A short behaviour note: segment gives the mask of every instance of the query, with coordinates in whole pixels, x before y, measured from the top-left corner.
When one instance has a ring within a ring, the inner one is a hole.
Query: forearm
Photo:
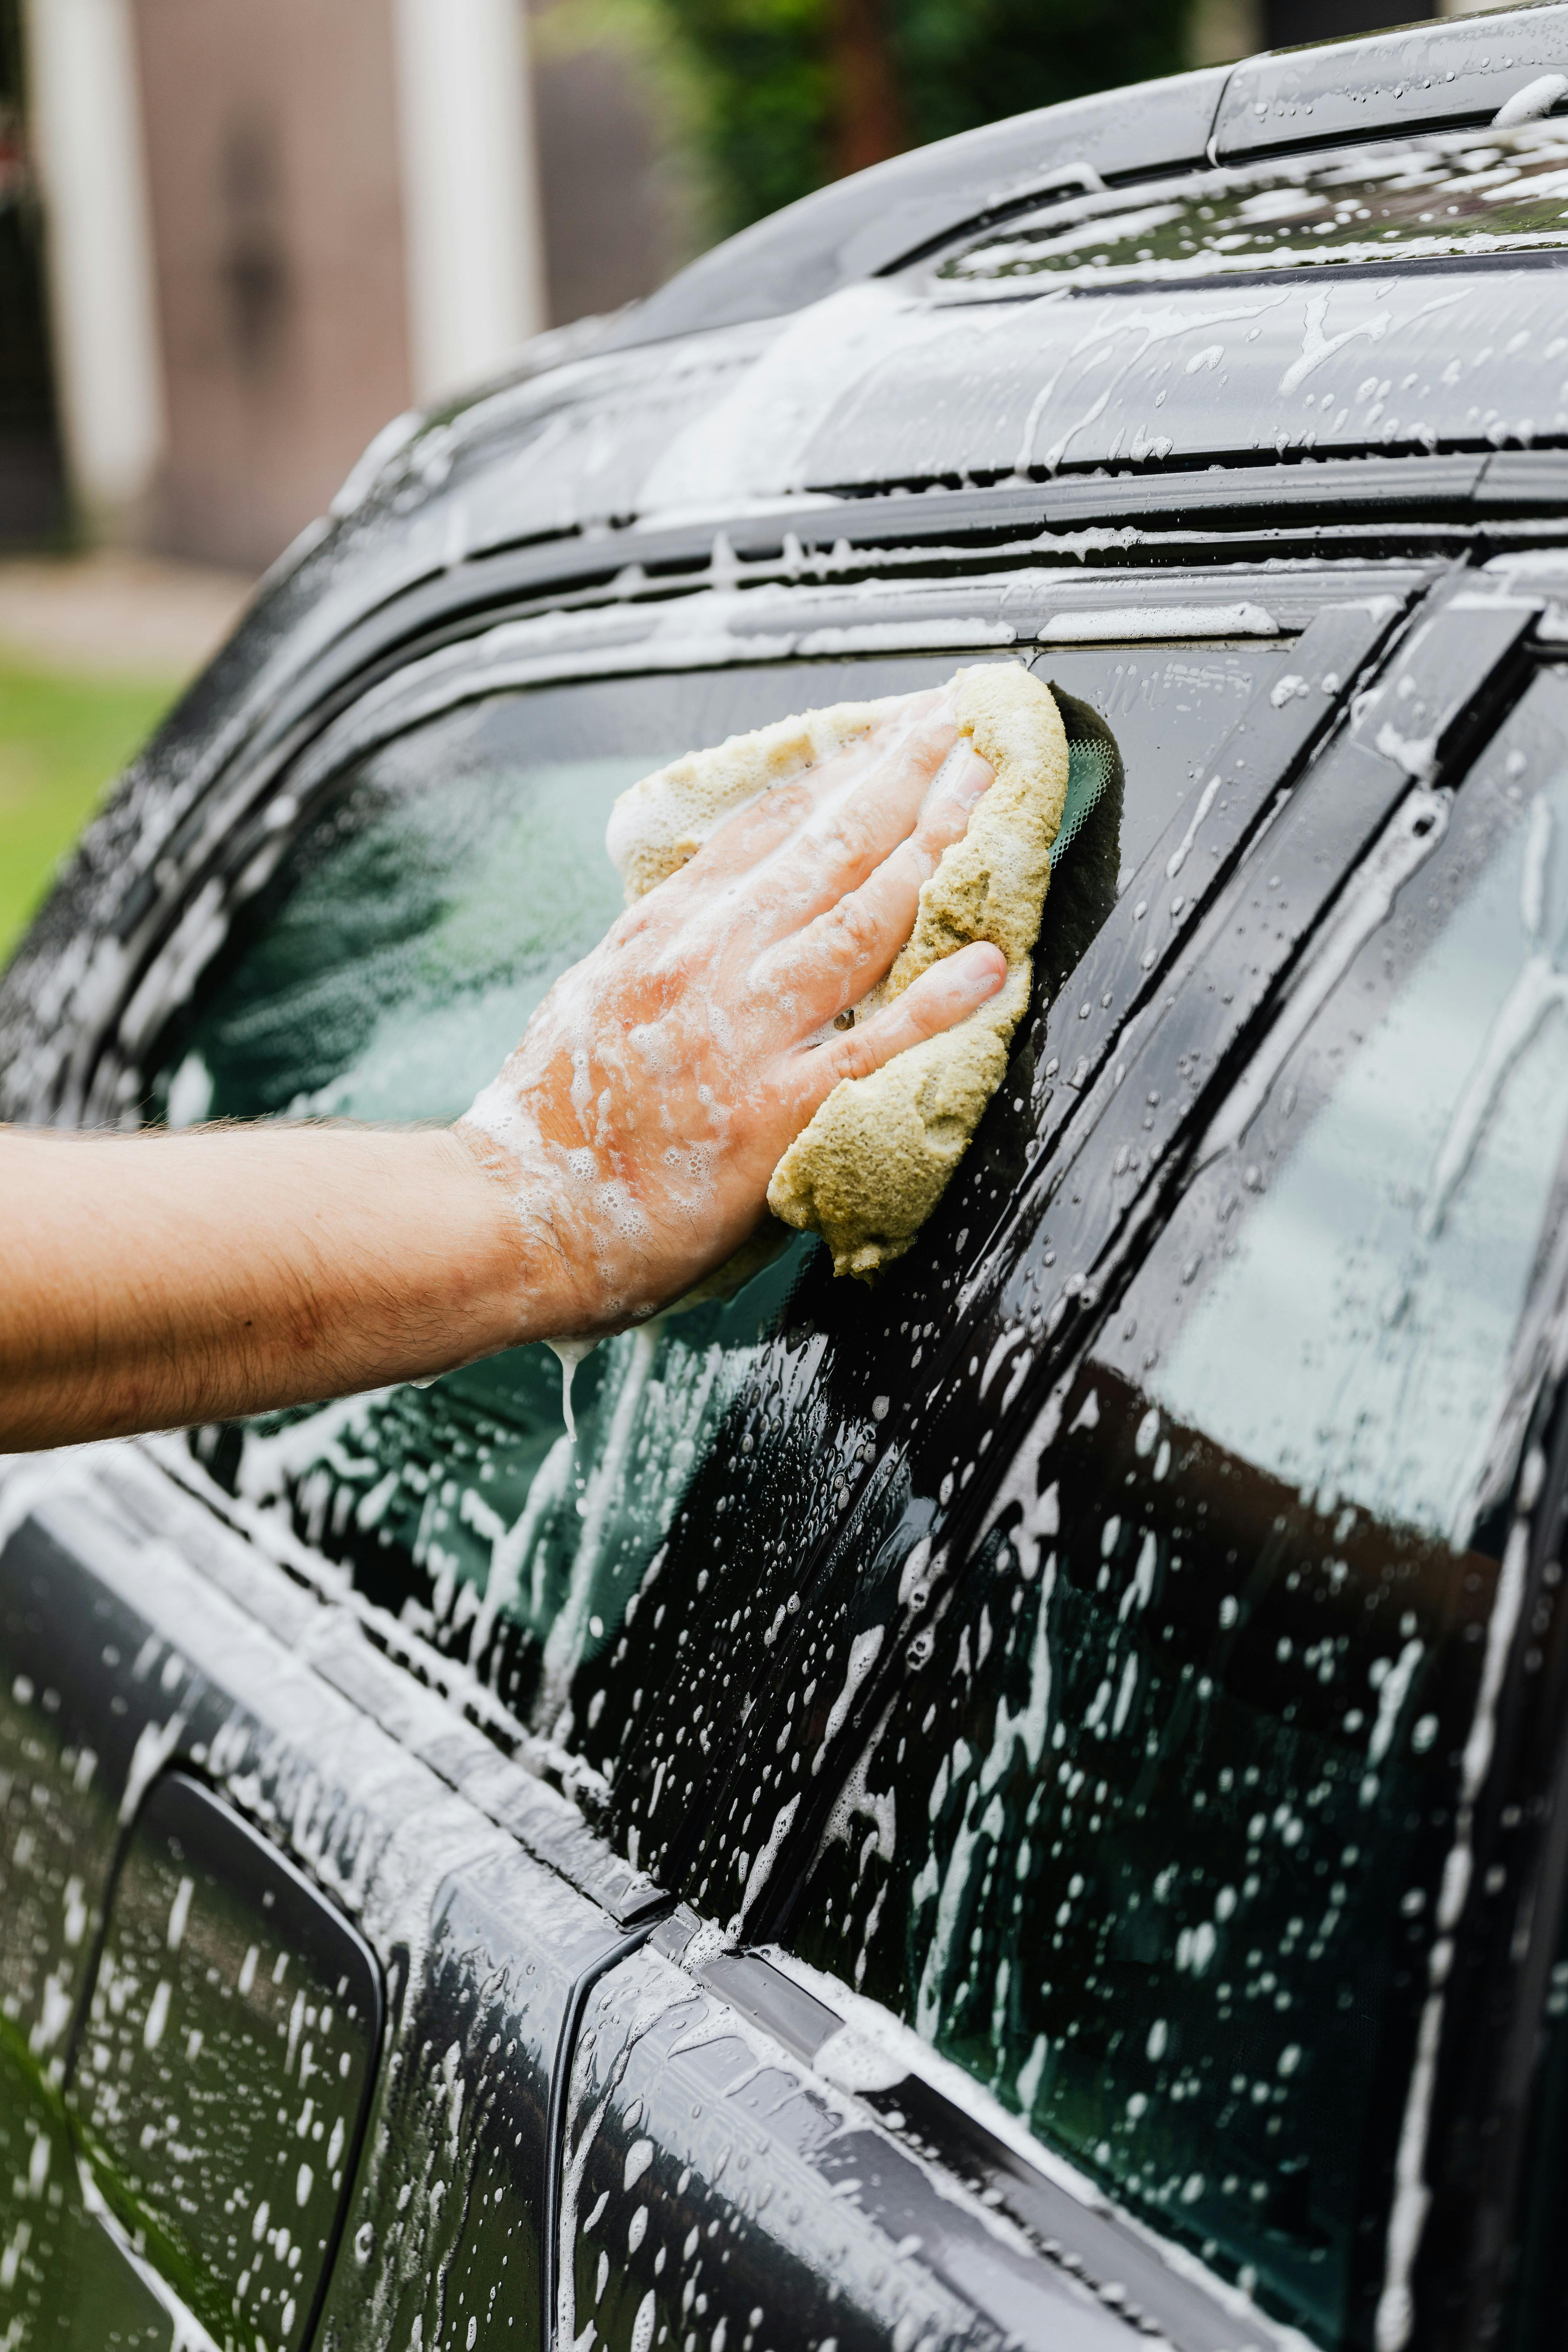
[[[609,1332],[658,1311],[730,1258],[755,1229],[780,1156],[834,1089],[964,1019],[1006,980],[1006,955],[984,940],[951,954],[847,1032],[836,1024],[884,978],[914,922],[920,890],[992,779],[972,748],[953,761],[958,725],[941,695],[915,696],[857,740],[742,807],[676,872],[626,910],[595,950],[557,979],[502,1071],[455,1129],[395,1130],[328,1126],[214,1128],[190,1134],[79,1138],[0,1127],[0,1450],[19,1450],[248,1414],[423,1378],[530,1339]]]
[[[571,1322],[549,1226],[531,1227],[512,1196],[453,1131],[258,1127],[177,1136],[79,1138],[0,1129],[0,1179],[9,1244],[0,1291],[0,1447],[13,1450],[148,1428],[182,1425],[346,1393],[435,1372]]]

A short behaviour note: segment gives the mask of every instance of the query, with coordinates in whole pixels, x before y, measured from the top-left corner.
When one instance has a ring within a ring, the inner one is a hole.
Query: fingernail
[[[978,1001],[984,1001],[998,992],[1006,979],[1006,963],[995,948],[985,948],[978,944],[961,951],[964,968],[962,976],[966,991]]]

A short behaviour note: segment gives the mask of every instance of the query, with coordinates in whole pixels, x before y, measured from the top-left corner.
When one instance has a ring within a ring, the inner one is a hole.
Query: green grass
[[[173,684],[52,672],[0,654],[0,967],[9,956],[51,883],[58,862],[84,825],[108,785],[138,749],[174,698]]]

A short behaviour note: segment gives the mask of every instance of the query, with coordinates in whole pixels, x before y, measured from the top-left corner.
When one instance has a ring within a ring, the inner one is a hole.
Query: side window
[[[837,1738],[885,1638],[858,1604],[948,1505],[943,1463],[915,1492],[907,1453],[962,1317],[963,1286],[984,1263],[991,1235],[1039,1157],[1044,1100],[1053,1120],[1074,1082],[1051,1083],[1064,1028],[1074,1057],[1102,1048],[1128,992],[1079,988],[1074,958],[1113,906],[1122,960],[1152,973],[1176,929],[1165,921],[1138,928],[1144,895],[1115,885],[1154,864],[1169,894],[1170,844],[1200,836],[1178,878],[1199,904],[1219,866],[1200,829],[1205,802],[1218,824],[1245,749],[1252,807],[1266,807],[1288,766],[1272,722],[1303,713],[1314,728],[1331,717],[1345,659],[1326,658],[1321,645],[1311,655],[1221,647],[1110,647],[1040,657],[1057,684],[1112,726],[1126,775],[1120,803],[1108,794],[1053,879],[1037,956],[1036,1008],[1016,1043],[1007,1077],[920,1244],[869,1291],[811,1256],[686,1491],[625,1615],[625,1632],[580,1659],[571,1697],[583,1755],[608,1782],[605,1827],[632,1859],[711,1917],[750,1916],[786,1842],[804,1833],[817,1790],[811,1730]],[[1269,722],[1237,746],[1234,721],[1261,704]]]
[[[252,2340],[290,2352],[308,2343],[344,2210],[377,2050],[381,1990],[374,1961],[359,1937],[285,1861],[201,1784],[174,1772],[154,1785],[134,1825],[113,1889],[90,2004],[67,2089],[100,2192],[128,2239],[220,2341],[231,2340],[236,2319]]]
[[[931,1605],[792,1910],[791,1948],[887,2004],[1126,2204],[1325,2345],[1370,2340],[1380,2307],[1391,2338],[1411,2280],[1386,2227],[1400,2134],[1421,2129],[1415,2046],[1445,1888],[1482,1871],[1469,1825],[1497,1685],[1489,1659],[1512,1622],[1498,1597],[1520,1434],[1511,1406],[1531,1290],[1568,1200],[1568,685],[1542,677],[1455,799],[1411,813],[1404,881],[1348,902],[1335,982],[1270,1071],[1247,1077],[1196,1157],[1200,1173],[1062,1392],[1054,1397],[946,1574],[933,1562]]]
[[[215,1116],[455,1117],[500,1065],[553,977],[602,935],[621,900],[602,842],[611,803],[625,785],[676,752],[811,705],[910,689],[946,678],[961,656],[949,653],[663,676],[490,695],[413,729],[359,758],[306,813],[288,852],[155,1053],[151,1109],[176,1125]],[[625,1639],[628,1610],[689,1517],[699,1474],[728,1476],[729,1429],[762,1391],[806,1411],[822,1360],[824,1274],[804,1237],[731,1303],[704,1305],[603,1345],[575,1371],[567,1428],[559,1364],[544,1348],[523,1349],[438,1381],[196,1436],[196,1452],[219,1479],[252,1501],[286,1511],[309,1539],[351,1568],[363,1591],[473,1664],[519,1716],[615,1773],[618,1746],[637,1732],[629,1676],[650,1689],[685,1631],[652,1591],[637,1636],[640,1672]],[[1215,750],[1252,700],[1290,669],[1283,643],[1058,649],[1041,663],[1061,693],[1079,757],[1116,770],[1055,880],[1039,965],[1052,992],[1113,905],[1118,884],[1202,782]],[[990,1164],[994,1186],[1028,1134],[1022,1096]],[[708,1575],[697,1570],[690,1603],[712,1614]]]

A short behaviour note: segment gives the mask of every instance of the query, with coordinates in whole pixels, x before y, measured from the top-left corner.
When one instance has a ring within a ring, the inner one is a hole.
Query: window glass
[[[817,704],[908,690],[951,676],[954,655],[641,677],[495,696],[425,724],[360,760],[311,816],[156,1055],[152,1107],[175,1125],[216,1116],[455,1117],[497,1069],[552,978],[603,934],[621,899],[602,841],[612,800],[627,783],[680,751]],[[363,1591],[471,1663],[533,1727],[589,1751],[608,1775],[636,1728],[628,1689],[611,1693],[612,1671],[674,1672],[690,1618],[712,1608],[706,1570],[690,1560],[649,1603],[633,1661],[616,1638],[714,1450],[721,1482],[731,1453],[717,1434],[781,1387],[806,1416],[836,1313],[815,1243],[802,1236],[734,1299],[673,1315],[598,1348],[575,1371],[568,1431],[559,1363],[543,1347],[520,1349],[439,1381],[197,1435],[196,1450],[219,1478],[254,1501],[286,1511],[308,1538],[352,1568]],[[1269,646],[1064,649],[1043,659],[1078,736],[1112,733],[1126,772],[1072,844],[1054,884],[1038,964],[1052,989],[1108,912],[1118,886],[1192,791],[1251,697],[1285,672],[1289,647]],[[1020,1093],[1005,1132],[970,1155],[970,1185],[1005,1183],[1027,1138]],[[757,1495],[772,1539],[807,1507],[789,1480]],[[705,1495],[692,1508],[711,1515],[735,1497]]]
[[[1568,241],[1563,199],[1568,188],[1568,129],[1546,121],[1511,131],[1475,131],[1321,155],[1292,156],[1246,168],[1087,194],[996,226],[936,268],[935,283],[973,294],[991,287],[1016,296],[1023,279],[1096,287],[1348,264],[1371,264],[1562,246]]]
[[[379,2034],[380,1990],[373,1959],[360,1938],[288,1864],[200,1783],[174,1773],[156,1782],[132,1831],[113,1889],[90,2003],[66,2089],[99,2189],[132,2242],[219,2341],[242,2340],[290,2352],[308,2343],[347,2198]]]
[[[942,1581],[794,1911],[793,1948],[887,2003],[1123,2200],[1326,2345],[1368,2342],[1407,2282],[1389,2273],[1387,2215],[1442,1890],[1471,1867],[1458,1790],[1475,1728],[1513,1473],[1508,1398],[1538,1253],[1563,1211],[1568,1099],[1568,692],[1543,680],[1458,798],[1446,832],[1392,902],[1367,898],[1361,947],[1265,1092],[1217,1125],[1192,1190],[988,1503],[975,1503],[950,1582]]]

